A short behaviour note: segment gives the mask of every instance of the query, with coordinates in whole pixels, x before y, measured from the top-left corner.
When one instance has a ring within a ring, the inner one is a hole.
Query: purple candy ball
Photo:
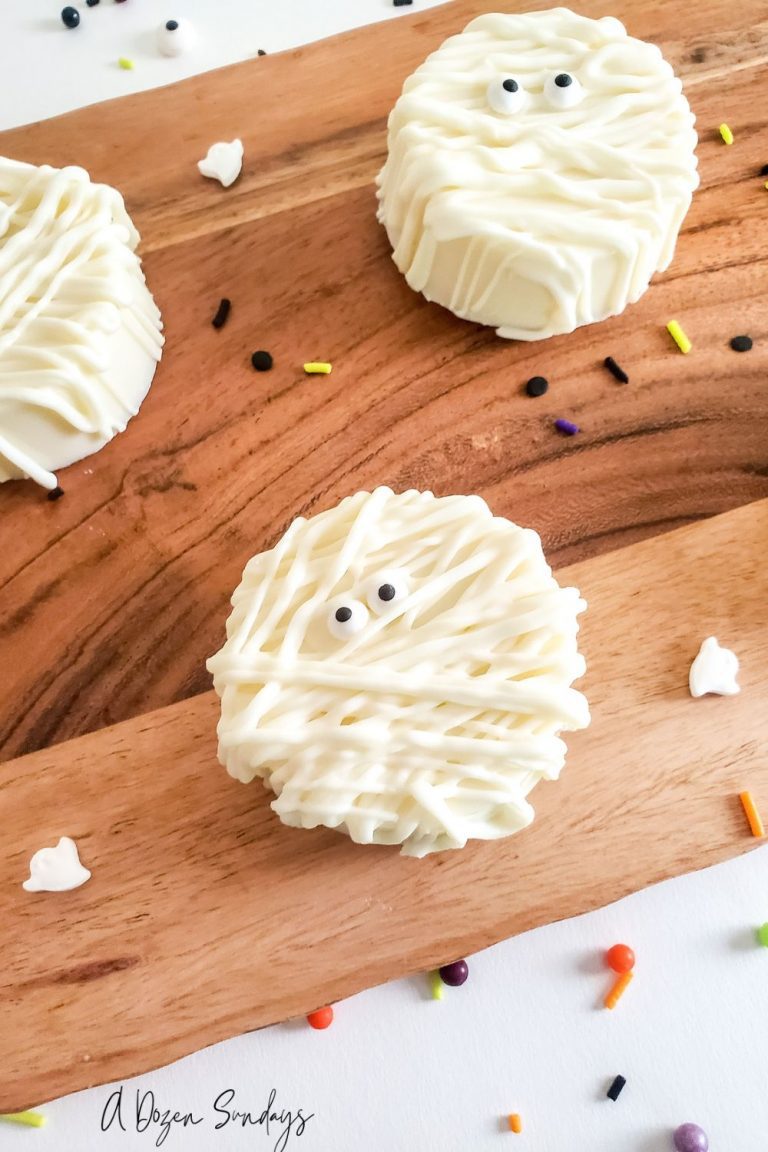
[[[468,966],[465,960],[460,960],[444,966],[439,969],[439,975],[444,984],[456,987],[463,985],[466,981],[469,973]]]
[[[707,1135],[697,1124],[688,1122],[678,1127],[674,1133],[674,1146],[677,1152],[708,1152],[709,1142]]]

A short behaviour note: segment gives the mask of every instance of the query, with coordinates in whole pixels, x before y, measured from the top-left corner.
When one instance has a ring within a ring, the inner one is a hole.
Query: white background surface
[[[286,1147],[304,1152],[487,1152],[505,1147],[550,1152],[671,1152],[671,1128],[686,1120],[698,1121],[709,1133],[712,1152],[766,1152],[768,1143],[768,951],[755,944],[754,927],[768,919],[768,847],[736,862],[655,888],[595,914],[527,934],[473,958],[469,983],[434,1003],[423,978],[398,982],[337,1005],[337,1021],[327,1033],[314,1033],[301,1021],[241,1037],[125,1085],[123,1119],[127,1131],[100,1132],[101,1115],[112,1088],[95,1089],[47,1106],[48,1126],[39,1132],[0,1124],[1,1152],[124,1152],[155,1147],[161,1130],[135,1131],[135,1092],[154,1091],[157,1107],[204,1117],[200,1126],[172,1131],[161,1147],[196,1152],[279,1150],[281,1126],[214,1129],[213,1101],[219,1093],[234,1087],[237,1106],[259,1117],[274,1087],[277,1107],[315,1113],[301,1136],[290,1134]],[[182,3],[130,0],[81,9],[81,28],[69,33],[60,23],[57,0],[3,0],[0,45],[0,127],[9,127],[254,55],[260,47],[272,52],[367,22],[434,6],[437,0],[416,0],[412,9],[396,9],[386,0],[188,0]],[[638,952],[637,977],[613,1014],[598,1007],[611,978],[600,961],[603,950],[622,939]],[[193,21],[201,37],[196,52],[175,61],[157,56],[154,37],[161,22],[180,15]],[[509,1111],[520,1111],[526,1128],[520,1137],[505,1131],[501,1120]],[[629,1081],[618,1103],[605,1099],[606,1087],[618,1072]],[[135,59],[135,71],[124,72],[115,65],[121,54]]]
[[[0,128],[8,128],[62,113],[73,108],[178,80],[196,73],[256,56],[259,49],[271,52],[286,49],[369,23],[436,6],[439,0],[414,0],[413,7],[394,8],[390,0],[127,0],[123,3],[101,0],[96,8],[87,8],[84,0],[75,0],[82,19],[77,29],[67,30],[59,19],[65,0],[0,0]],[[170,18],[186,18],[198,32],[197,47],[187,55],[171,59],[161,56],[157,48],[158,29]],[[122,70],[117,63],[120,57],[132,58],[136,67],[131,71]]]
[[[413,978],[374,990],[337,1005],[335,1022],[327,1032],[313,1032],[302,1020],[238,1038],[125,1085],[124,1132],[100,1133],[101,1114],[113,1088],[99,1088],[50,1105],[45,1130],[0,1133],[2,1152],[125,1152],[153,1148],[159,1131],[135,1133],[135,1092],[153,1090],[158,1108],[193,1112],[206,1118],[199,1127],[170,1133],[162,1147],[174,1152],[272,1152],[280,1133],[259,1128],[214,1130],[213,1102],[219,1093],[234,1087],[241,1109],[260,1115],[273,1087],[279,1106],[315,1114],[301,1135],[288,1138],[287,1152],[595,1152],[672,1152],[670,1131],[682,1121],[697,1121],[709,1134],[712,1152],[765,1152],[768,1142],[768,1079],[766,1069],[768,1010],[768,949],[756,947],[753,924],[768,919],[768,847],[748,857],[654,888],[594,914],[534,931],[495,947],[470,960],[470,979],[461,989],[446,989],[443,1002],[431,1001],[426,978]],[[601,962],[604,949],[622,939],[634,946],[638,959],[635,979],[613,1013],[599,1006],[612,978]],[[514,1110],[524,1118],[524,1132],[520,1137],[502,1129],[503,1116]],[[626,1076],[627,1085],[616,1104],[604,1096],[615,1074]],[[269,973],[254,972],[254,980],[269,979]]]

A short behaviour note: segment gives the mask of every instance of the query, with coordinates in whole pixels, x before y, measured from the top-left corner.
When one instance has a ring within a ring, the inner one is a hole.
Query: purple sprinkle
[[[673,1139],[676,1152],[708,1152],[709,1142],[705,1132],[695,1123],[685,1123],[676,1129]]]
[[[574,423],[563,418],[559,418],[554,421],[555,428],[564,435],[571,436],[578,434],[580,432],[580,428]]]
[[[439,969],[439,975],[444,984],[449,986],[458,987],[464,984],[468,977],[469,972],[467,962],[463,959],[443,966]]]

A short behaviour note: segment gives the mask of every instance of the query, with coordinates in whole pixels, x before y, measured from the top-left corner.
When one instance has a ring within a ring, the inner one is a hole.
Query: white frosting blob
[[[243,144],[239,138],[229,142],[218,142],[210,146],[205,158],[198,162],[198,168],[201,174],[206,177],[219,180],[224,187],[229,187],[237,178],[241,171],[244,152]]]
[[[697,698],[709,693],[720,695],[735,695],[741,691],[736,678],[739,670],[739,662],[734,652],[726,648],[720,646],[716,638],[712,636],[703,641],[699,651],[691,666],[689,676],[689,687],[691,695]]]
[[[30,863],[30,876],[22,885],[25,890],[31,892],[49,891],[54,892],[71,890],[83,885],[92,875],[80,862],[75,842],[70,837],[61,837],[56,847],[47,847],[39,850],[32,857]]]
[[[188,20],[177,18],[164,21],[158,30],[158,48],[161,54],[170,57],[180,56],[189,50],[194,45],[196,37],[193,27]]]
[[[218,756],[232,776],[246,782],[260,776],[277,797],[271,806],[287,825],[310,828],[321,825],[346,831],[358,843],[400,844],[409,856],[463,846],[469,838],[493,839],[519,831],[534,819],[527,795],[540,778],[557,779],[567,752],[558,732],[588,725],[588,702],[570,684],[585,671],[577,646],[577,616],[585,606],[576,589],[559,587],[545,560],[538,535],[492,515],[482,498],[380,489],[361,492],[309,520],[296,519],[275,547],[249,561],[233,598],[225,646],[207,663],[221,701]],[[362,600],[372,578],[392,571],[407,574],[408,591],[381,616],[371,615],[361,630],[342,642],[330,636],[326,625],[328,606]]]
[[[98,450],[126,425],[139,408],[150,386],[163,344],[160,315],[147,288],[135,248],[139,239],[117,190],[92,183],[83,169],[38,167],[0,157],[0,481],[28,477],[47,488],[56,487],[56,471]]]
[[[389,234],[394,260],[412,288],[461,317],[495,327],[500,336],[530,340],[565,332],[618,313],[644,293],[654,272],[666,268],[672,259],[677,234],[697,184],[694,120],[678,79],[656,46],[630,37],[614,18],[588,19],[562,8],[527,14],[489,14],[473,20],[462,34],[451,37],[408,78],[389,119],[387,161],[379,176],[379,218]],[[488,94],[508,75],[526,92],[524,109],[512,115],[501,115]],[[575,83],[554,96],[556,75],[572,75]]]

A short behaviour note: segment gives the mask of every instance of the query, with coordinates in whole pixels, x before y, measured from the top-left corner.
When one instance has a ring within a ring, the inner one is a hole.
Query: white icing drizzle
[[[539,339],[617,314],[643,294],[654,271],[665,269],[672,259],[677,234],[697,184],[694,120],[678,80],[657,46],[629,37],[618,19],[591,20],[561,8],[521,15],[489,14],[472,21],[463,33],[448,39],[407,81],[389,119],[389,157],[379,176],[379,214],[394,248],[393,258],[411,286],[464,318],[496,327],[501,337]],[[489,85],[509,75],[526,91],[524,109],[507,116],[488,102]],[[571,90],[554,93],[554,78],[564,72],[575,78]],[[581,96],[575,107],[552,107],[550,99],[567,104]]]
[[[134,345],[136,361],[148,363],[144,376],[160,358],[162,345],[160,314],[146,286],[135,249],[139,239],[117,190],[92,183],[84,169],[37,167],[0,157],[0,481],[23,474],[50,488],[57,484],[52,469],[70,463],[72,443],[88,444],[82,456],[102,445],[125,426],[140,404],[135,383],[122,384],[110,360],[116,334],[120,332],[122,359]],[[39,437],[27,435],[34,421],[39,421]]]
[[[272,806],[286,825],[340,828],[360,843],[403,844],[403,852],[413,856],[514,833],[531,822],[534,812],[525,797],[540,778],[556,779],[567,751],[558,732],[583,727],[590,721],[585,698],[569,686],[585,669],[577,647],[577,615],[585,606],[574,588],[560,588],[546,563],[537,534],[492,515],[482,498],[380,489],[361,492],[309,520],[297,518],[274,548],[251,559],[233,596],[225,646],[207,663],[222,701],[218,756],[231,775],[247,783],[258,775],[278,795]],[[328,631],[328,608],[371,597],[379,572],[398,581],[390,608],[370,613],[362,630],[338,639]]]

